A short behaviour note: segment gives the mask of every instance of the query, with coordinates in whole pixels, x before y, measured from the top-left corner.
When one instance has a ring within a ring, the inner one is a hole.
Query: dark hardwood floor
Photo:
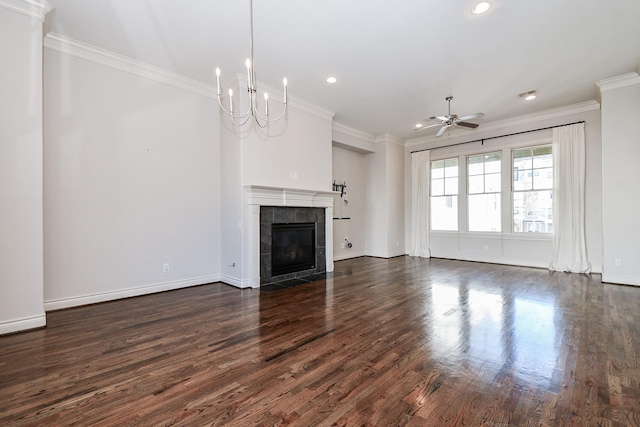
[[[336,263],[336,274],[331,278],[280,291],[240,290],[220,283],[49,313],[48,328],[0,337],[0,425],[87,426],[364,426],[640,426],[640,288],[602,284],[599,275],[553,274],[545,270],[436,259],[427,260],[402,257],[392,259],[360,258]]]

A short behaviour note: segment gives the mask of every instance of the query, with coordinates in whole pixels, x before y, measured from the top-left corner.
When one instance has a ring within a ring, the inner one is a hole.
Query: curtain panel
[[[549,268],[550,270],[577,273],[590,273],[591,265],[587,259],[585,221],[585,196],[586,164],[584,122],[574,125],[558,127],[553,129],[553,155],[554,165],[553,172],[554,176],[553,193],[553,213],[554,233],[553,238],[554,256]]]
[[[411,158],[412,186],[412,224],[410,256],[414,256],[430,258],[429,241],[429,190],[430,168],[430,150],[412,153]]]

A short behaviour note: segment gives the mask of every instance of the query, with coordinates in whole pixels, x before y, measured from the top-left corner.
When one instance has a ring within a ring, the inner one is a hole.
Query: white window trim
[[[513,218],[512,159],[512,150],[517,149],[548,145],[552,144],[552,137],[548,136],[543,138],[525,140],[514,142],[497,144],[490,146],[486,145],[479,147],[475,145],[471,147],[456,146],[449,149],[443,148],[431,153],[430,161],[442,160],[458,156],[458,179],[459,183],[458,198],[458,231],[429,230],[432,236],[451,236],[456,235],[463,238],[492,238],[510,240],[553,241],[553,233],[514,233],[511,224]],[[468,230],[467,175],[466,158],[470,156],[489,154],[501,151],[501,164],[502,172],[509,171],[509,173],[501,173],[502,195],[501,199],[502,209],[502,232],[471,232]]]

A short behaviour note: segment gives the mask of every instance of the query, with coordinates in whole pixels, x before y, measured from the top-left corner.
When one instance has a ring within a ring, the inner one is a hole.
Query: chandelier
[[[220,77],[222,73],[217,66],[215,72],[216,74],[217,98],[219,106],[226,114],[230,116],[234,125],[241,126],[247,123],[253,117],[259,127],[264,128],[270,123],[277,121],[284,117],[287,107],[287,81],[286,76],[283,80],[283,98],[284,108],[281,114],[275,118],[271,118],[269,110],[269,96],[265,91],[264,96],[264,116],[258,111],[257,94],[257,83],[255,69],[253,42],[253,15],[252,0],[249,0],[250,12],[250,48],[249,57],[246,61],[247,77],[247,89],[249,101],[249,106],[246,112],[238,114],[234,113],[233,100],[233,90],[229,88],[229,104],[227,110],[223,105],[221,99]]]

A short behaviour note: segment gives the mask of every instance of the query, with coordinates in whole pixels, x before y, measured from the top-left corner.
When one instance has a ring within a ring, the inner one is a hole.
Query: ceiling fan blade
[[[475,129],[476,128],[480,125],[478,124],[466,122],[460,121],[456,123],[458,124],[457,125],[461,126]]]
[[[426,129],[432,128],[437,126],[441,126],[441,123],[438,123],[430,125],[414,129],[414,131],[422,131]]]
[[[437,116],[435,117],[430,117],[429,119],[431,120],[438,119],[442,121],[447,121],[449,118],[445,116]]]
[[[461,117],[459,117],[459,120],[463,121],[470,120],[483,117],[485,115],[482,113],[478,113],[474,114],[468,115]]]
[[[445,125],[440,129],[436,135],[436,137],[438,137],[444,134],[446,130],[450,127],[452,126],[450,125]]]

